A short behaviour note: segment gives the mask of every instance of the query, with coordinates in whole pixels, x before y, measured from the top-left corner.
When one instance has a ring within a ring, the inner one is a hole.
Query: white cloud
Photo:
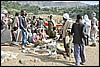
[[[86,4],[95,5],[99,4],[99,1],[81,1],[81,2]]]
[[[95,5],[99,4],[99,1],[51,1],[54,2],[81,2],[86,4]]]
[[[80,2],[78,1],[51,1],[54,2]]]

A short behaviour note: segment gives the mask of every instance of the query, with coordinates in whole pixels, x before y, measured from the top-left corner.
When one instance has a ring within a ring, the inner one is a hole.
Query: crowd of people
[[[28,18],[27,13],[25,10],[21,10],[21,14],[19,16],[19,13],[15,13],[15,16],[10,15],[10,17],[8,17],[8,11],[6,10],[2,10],[1,13],[1,30],[9,29],[11,31],[11,35],[12,41],[14,41],[18,42],[19,37],[20,38],[22,43],[21,44],[21,48],[24,49],[26,44],[28,43],[26,42],[32,43],[36,44],[34,45],[36,46],[40,44],[39,40],[41,40],[51,38],[57,39],[58,42],[61,38],[63,41],[63,42],[66,54],[66,57],[69,57],[68,51],[69,45],[68,47],[68,43],[66,43],[66,36],[68,36],[71,38],[68,40],[72,40],[73,37],[74,50],[74,54],[77,67],[78,66],[80,65],[80,57],[83,65],[84,63],[85,65],[86,59],[84,47],[85,46],[89,44],[89,40],[90,41],[92,42],[91,46],[96,46],[97,44],[96,45],[96,40],[98,29],[99,28],[98,25],[98,20],[96,18],[96,14],[94,11],[91,15],[91,21],[86,13],[84,16],[79,15],[75,16],[77,17],[76,21],[73,22],[72,27],[70,22],[69,19],[69,15],[68,13],[64,13],[63,16],[62,26],[60,30],[56,28],[56,23],[53,19],[52,17],[54,16],[50,15],[49,18],[49,19],[47,24],[43,22],[45,22],[45,19],[44,21],[43,17],[36,18],[36,16],[33,16],[32,19]],[[22,35],[22,37],[19,36],[21,31]],[[60,37],[57,37],[58,34],[60,34]]]

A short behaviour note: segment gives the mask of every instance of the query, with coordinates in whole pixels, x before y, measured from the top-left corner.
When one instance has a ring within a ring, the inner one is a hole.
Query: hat
[[[43,20],[43,17],[41,16],[38,17],[40,18],[38,19]]]
[[[1,11],[2,14],[7,14],[8,12],[8,11],[4,9],[4,10]]]
[[[96,13],[94,12],[91,14],[94,16],[96,16]]]
[[[70,14],[66,13],[64,15],[63,13],[63,18],[68,19],[69,19],[69,15]]]

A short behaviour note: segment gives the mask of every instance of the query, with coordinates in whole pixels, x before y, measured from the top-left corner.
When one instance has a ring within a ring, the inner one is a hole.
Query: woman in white
[[[90,40],[90,36],[91,24],[91,19],[90,21],[87,14],[85,14],[84,17],[83,22],[85,25],[86,31],[85,32],[87,36],[87,42],[86,46],[88,44],[88,40]]]
[[[2,9],[4,10],[1,10],[1,19],[3,23],[3,27],[4,31],[6,29],[8,29],[8,11],[6,9]]]

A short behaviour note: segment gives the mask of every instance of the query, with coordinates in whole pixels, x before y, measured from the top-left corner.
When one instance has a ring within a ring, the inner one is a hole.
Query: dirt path
[[[56,56],[37,56],[33,54],[30,54],[22,53],[19,47],[17,46],[1,46],[1,50],[15,52],[15,53],[19,53],[19,56],[18,54],[17,59],[7,61],[1,64],[1,66],[71,66],[75,65],[75,61],[73,57],[71,61],[69,61],[67,60],[62,57],[63,58],[56,59],[57,54]],[[85,45],[86,59],[86,64],[83,66],[99,66],[99,45],[98,42],[96,47],[86,46]],[[19,63],[20,58],[22,60],[24,60],[24,63],[23,64]],[[40,61],[34,61],[33,59],[35,58],[39,60]]]

